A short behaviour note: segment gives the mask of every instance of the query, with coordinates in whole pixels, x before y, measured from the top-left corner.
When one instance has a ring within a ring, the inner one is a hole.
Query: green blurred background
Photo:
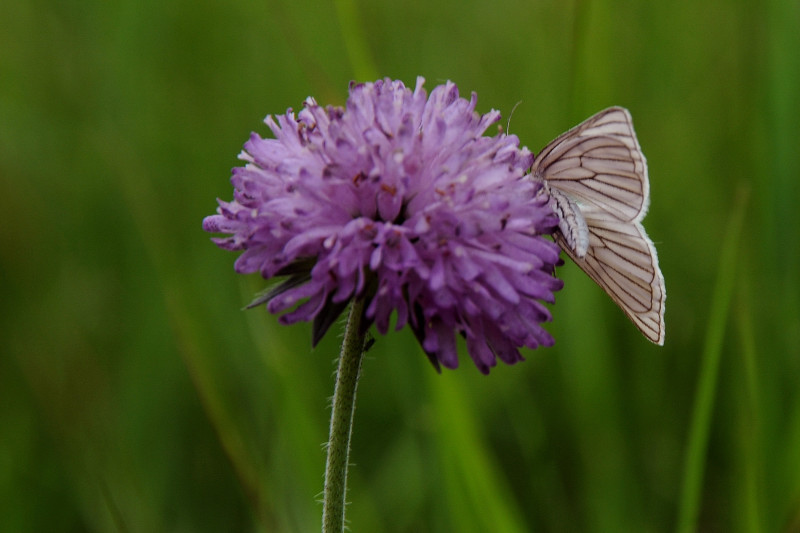
[[[230,169],[250,131],[268,132],[261,119],[315,96],[322,103],[343,104],[349,81],[389,76],[413,85],[416,75],[426,76],[428,89],[448,79],[479,96],[479,111],[514,112],[509,129],[534,151],[577,122],[611,104],[630,108],[650,168],[652,203],[644,225],[657,246],[668,290],[665,347],[650,345],[605,295],[571,264],[558,271],[567,283],[553,309],[556,347],[526,352],[527,362],[481,375],[462,352],[462,368],[436,375],[407,330],[378,339],[365,362],[356,413],[349,518],[352,532],[692,531],[800,531],[800,162],[800,2],[783,0],[577,1],[465,0],[359,1],[18,0],[4,5],[0,29],[0,298],[0,532],[318,531],[329,399],[339,336],[334,331],[313,351],[307,324],[283,327],[263,310],[240,310],[265,282],[233,274],[234,255],[213,246],[200,221],[216,208],[215,198],[231,199]]]

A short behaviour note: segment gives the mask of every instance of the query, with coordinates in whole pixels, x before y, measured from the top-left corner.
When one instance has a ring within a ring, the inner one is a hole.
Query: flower
[[[364,320],[386,334],[394,312],[397,330],[409,324],[435,368],[458,366],[455,332],[465,337],[467,349],[480,371],[487,374],[498,358],[510,365],[522,359],[519,348],[553,345],[553,339],[540,325],[552,317],[542,301],[551,302],[563,283],[552,275],[560,257],[557,246],[542,235],[552,233],[557,222],[542,186],[525,175],[534,157],[513,135],[482,136],[488,127],[500,119],[499,111],[477,114],[475,93],[468,102],[451,82],[435,87],[428,98],[419,77],[414,91],[391,79],[351,85],[346,107],[323,107],[309,97],[296,117],[290,108],[285,115],[264,119],[276,138],[267,140],[253,133],[240,156],[246,165],[232,170],[233,202],[220,201],[217,214],[204,218],[203,229],[230,235],[213,241],[224,250],[244,250],[235,263],[237,273],[259,273],[265,278],[288,276],[285,281],[255,300],[251,306],[263,304],[285,324],[314,320],[312,344],[316,344],[352,298],[365,298]]]

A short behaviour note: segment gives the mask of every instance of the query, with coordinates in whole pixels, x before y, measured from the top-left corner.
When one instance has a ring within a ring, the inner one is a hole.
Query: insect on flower
[[[281,315],[281,323],[312,322],[312,341],[315,345],[353,299],[365,301],[364,324],[386,334],[393,316],[396,329],[409,325],[434,367],[456,368],[458,362],[456,338],[463,336],[469,355],[484,374],[500,360],[509,364],[522,360],[521,347],[551,346],[554,341],[542,325],[552,317],[544,302],[552,303],[563,283],[552,274],[559,261],[559,249],[549,238],[558,222],[547,195],[539,194],[544,185],[526,176],[534,157],[513,134],[483,135],[500,117],[499,112],[477,113],[477,95],[465,100],[451,81],[426,93],[420,77],[413,89],[390,79],[352,85],[345,107],[322,106],[309,97],[297,115],[292,111],[265,120],[274,138],[252,135],[240,157],[245,163],[232,171],[233,201],[220,201],[217,213],[204,219],[205,231],[228,234],[213,240],[224,249],[242,252],[234,266],[239,273],[260,273],[265,279],[284,278],[253,303]]]
[[[649,204],[649,185],[646,161],[638,142],[629,112],[622,107],[612,107],[598,113],[563,134],[547,145],[535,159],[531,171],[533,179],[544,184],[554,210],[559,216],[558,228],[553,238],[574,262],[609,295],[649,340],[663,346],[665,333],[664,312],[666,294],[663,276],[659,268],[655,247],[641,224]]]

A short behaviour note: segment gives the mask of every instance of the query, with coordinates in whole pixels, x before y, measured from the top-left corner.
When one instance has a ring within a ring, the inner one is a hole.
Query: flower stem
[[[340,533],[344,531],[345,504],[349,454],[357,387],[364,350],[365,334],[361,326],[364,303],[360,298],[352,302],[343,340],[333,398],[325,477],[322,533]]]

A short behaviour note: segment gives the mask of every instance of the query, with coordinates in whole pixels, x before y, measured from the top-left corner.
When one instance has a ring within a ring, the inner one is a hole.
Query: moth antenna
[[[520,100],[513,106],[511,112],[510,110],[509,117],[507,122],[507,126],[506,133],[510,133],[510,122],[513,115],[518,106],[523,102]]]

